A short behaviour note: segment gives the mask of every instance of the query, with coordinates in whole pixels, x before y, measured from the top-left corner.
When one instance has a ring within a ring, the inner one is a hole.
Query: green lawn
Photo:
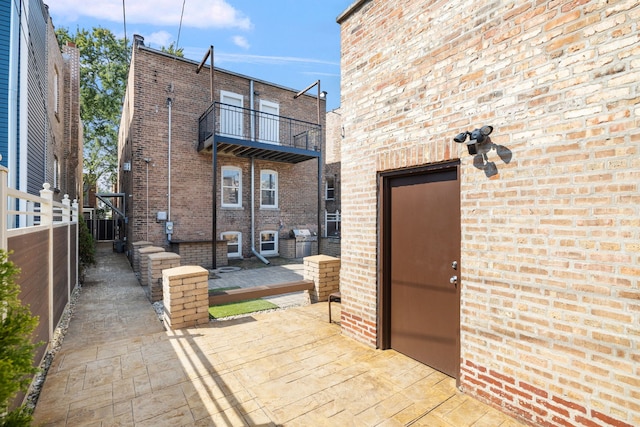
[[[209,307],[209,313],[211,318],[221,318],[233,316],[267,310],[279,308],[277,305],[263,299],[253,299],[244,301],[212,306]],[[229,288],[209,289],[210,293],[213,291],[221,291],[233,289],[238,289],[238,287],[233,287]]]

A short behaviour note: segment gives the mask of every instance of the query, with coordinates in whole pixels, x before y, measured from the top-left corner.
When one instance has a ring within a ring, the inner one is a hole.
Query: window
[[[335,198],[335,177],[333,176],[328,176],[326,177],[325,190],[325,200],[334,200]]]
[[[232,231],[230,232],[225,232],[221,233],[221,239],[226,240],[227,242],[227,257],[230,258],[238,257],[242,257],[242,234],[239,232]]]
[[[325,218],[324,237],[340,237],[340,232],[341,218],[340,213],[337,209],[334,213],[330,213],[325,210]]]
[[[222,207],[242,207],[242,196],[241,192],[242,188],[241,170],[237,167],[225,166],[222,169],[222,186],[221,190],[222,204],[221,202]]]
[[[59,187],[59,177],[60,169],[59,162],[57,156],[54,156],[53,175],[53,189],[58,189]]]
[[[262,170],[261,173],[261,208],[278,208],[278,176],[277,172],[270,170]]]
[[[243,113],[243,99],[242,95],[226,91],[221,91],[221,104],[226,104],[220,106],[220,133],[223,135],[237,137],[242,137],[244,128]]]
[[[260,100],[259,139],[262,142],[273,144],[279,144],[279,105],[270,101]]]
[[[263,255],[278,255],[278,236],[277,232],[273,231],[262,231],[260,234],[260,253]]]
[[[53,92],[54,97],[54,101],[53,99],[54,105],[54,113],[58,115],[59,107],[59,74],[57,68],[58,67],[54,67],[53,86],[54,94]]]

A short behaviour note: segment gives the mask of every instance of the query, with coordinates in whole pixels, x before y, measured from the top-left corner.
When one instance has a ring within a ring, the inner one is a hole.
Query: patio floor
[[[62,347],[52,363],[34,413],[36,426],[112,426],[116,425],[161,426],[391,426],[397,425],[467,427],[524,425],[457,391],[454,380],[397,352],[374,350],[342,335],[338,324],[327,322],[327,303],[319,303],[225,321],[210,322],[205,328],[165,331],[123,254],[99,251],[97,267],[89,271]],[[334,315],[339,316],[338,303]]]

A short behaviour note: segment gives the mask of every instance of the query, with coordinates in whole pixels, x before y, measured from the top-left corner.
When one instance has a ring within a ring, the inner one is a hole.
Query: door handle
[[[449,282],[452,284],[457,284],[458,277],[455,275],[453,276],[449,279]]]

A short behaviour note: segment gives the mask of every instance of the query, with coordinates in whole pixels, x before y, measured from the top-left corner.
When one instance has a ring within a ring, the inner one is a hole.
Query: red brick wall
[[[119,138],[120,163],[131,162],[131,172],[120,171],[119,182],[120,191],[127,193],[127,213],[129,220],[127,235],[130,242],[148,240],[157,245],[167,247],[164,221],[156,221],[157,211],[169,212],[168,187],[168,143],[169,135],[167,98],[171,98],[171,195],[170,218],[174,223],[173,241],[195,241],[210,240],[212,235],[212,157],[210,153],[198,153],[198,119],[210,105],[209,72],[207,67],[196,75],[197,62],[177,58],[143,47],[134,50]],[[264,230],[278,230],[281,237],[287,237],[292,228],[310,228],[315,230],[317,226],[317,161],[313,160],[294,165],[255,160],[255,175],[256,249],[259,245],[259,231]],[[220,155],[218,159],[217,222],[217,240],[224,231],[242,231],[244,256],[250,256],[251,240],[250,202],[251,198],[251,167],[248,159]],[[281,116],[290,117],[315,123],[317,119],[317,102],[315,97],[303,96],[294,100],[297,91],[255,80],[254,85],[254,109],[259,109],[259,100],[268,100],[279,104]],[[236,166],[242,169],[242,208],[220,208],[221,170],[222,166]],[[244,108],[250,108],[250,78],[220,70],[215,71],[215,99],[219,100],[220,89],[244,95]],[[279,209],[260,209],[260,172],[263,168],[278,172],[279,192]],[[144,158],[150,159],[148,170],[148,215],[147,210],[147,165]],[[324,100],[320,108],[324,112]]]
[[[58,45],[52,21],[50,19],[47,26],[47,52],[48,67],[46,75],[47,87],[48,123],[47,166],[46,177],[54,193],[54,200],[61,201],[66,193],[70,200],[78,199],[78,203],[81,204],[82,188],[82,170],[81,166],[82,148],[79,109],[79,52],[76,47],[67,45],[63,47],[62,52]],[[54,156],[58,161],[57,182],[54,189]],[[55,77],[57,73],[57,87]]]
[[[640,267],[640,198],[637,187],[640,180],[640,70],[640,6],[637,2],[515,1],[501,2],[461,0],[430,2],[407,0],[399,8],[397,2],[363,1],[341,20],[342,52],[342,108],[345,136],[342,142],[342,266],[341,277],[343,332],[374,346],[377,339],[377,173],[460,158],[462,226],[461,389],[535,425],[640,426]],[[486,160],[469,155],[465,147],[451,140],[457,133],[487,124],[494,126],[491,142],[506,149],[488,151]]]

